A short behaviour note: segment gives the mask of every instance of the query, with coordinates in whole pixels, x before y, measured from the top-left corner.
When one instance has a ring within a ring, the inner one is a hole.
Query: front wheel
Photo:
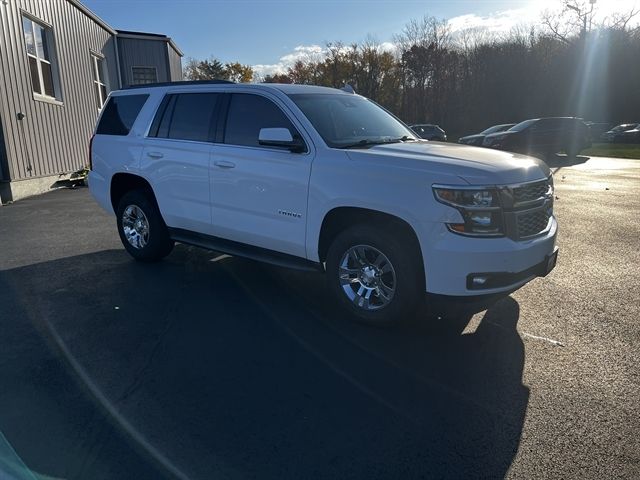
[[[341,306],[359,321],[376,325],[389,325],[411,318],[417,311],[424,298],[422,258],[414,243],[405,235],[394,235],[381,228],[364,225],[355,225],[342,232],[335,238],[328,251],[326,264],[329,287]]]
[[[150,194],[140,190],[134,190],[125,194],[120,201],[117,208],[117,224],[120,237],[125,248],[132,257],[139,261],[146,262],[152,262],[160,260],[166,256],[172,251],[174,244],[170,237],[159,210]]]

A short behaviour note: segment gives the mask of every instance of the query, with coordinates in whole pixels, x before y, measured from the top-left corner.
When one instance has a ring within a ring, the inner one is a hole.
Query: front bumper
[[[508,293],[516,290],[533,279],[542,275],[543,268],[556,249],[557,222],[552,216],[550,228],[542,235],[522,241],[517,241],[506,237],[496,238],[470,238],[451,233],[443,226],[432,234],[433,241],[424,256],[427,293],[448,296],[467,297]],[[481,285],[474,285],[471,279],[475,276],[486,276],[488,281]]]

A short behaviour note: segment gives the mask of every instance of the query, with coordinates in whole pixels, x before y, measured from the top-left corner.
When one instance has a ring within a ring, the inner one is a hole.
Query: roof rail
[[[133,85],[125,87],[121,90],[158,87],[175,86],[198,85],[228,84],[235,84],[235,82],[227,80],[198,80],[196,81],[180,81],[164,82]]]

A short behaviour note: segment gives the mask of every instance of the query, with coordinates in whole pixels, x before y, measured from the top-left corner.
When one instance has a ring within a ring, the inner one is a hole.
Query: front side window
[[[140,85],[156,83],[158,82],[157,75],[157,71],[155,67],[142,67],[138,66],[136,67],[132,67],[132,77],[133,85]]]
[[[259,140],[259,133],[262,128],[288,128],[294,138],[299,135],[291,122],[278,106],[268,99],[259,95],[249,94],[233,94],[230,102],[224,138],[224,143],[243,146],[260,147]]]
[[[346,147],[359,142],[384,142],[407,138],[415,140],[415,134],[388,112],[366,98],[348,94],[291,94],[290,97],[312,124],[328,146],[334,148]]]
[[[56,87],[55,69],[53,46],[53,35],[51,29],[42,25],[28,17],[23,16],[23,30],[28,58],[31,81],[34,93],[47,97],[56,98],[60,97]]]
[[[101,109],[105,102],[107,97],[106,72],[106,64],[104,58],[91,53],[92,65],[93,85],[98,109]]]

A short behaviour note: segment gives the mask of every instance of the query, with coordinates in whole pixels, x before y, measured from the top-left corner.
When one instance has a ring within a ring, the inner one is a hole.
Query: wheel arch
[[[320,229],[317,251],[320,262],[324,262],[332,241],[338,233],[353,225],[364,224],[378,226],[404,236],[409,243],[409,247],[414,249],[415,254],[419,256],[418,260],[425,279],[423,255],[418,235],[412,225],[406,220],[396,215],[367,208],[342,206],[333,208],[325,214]]]
[[[139,175],[130,173],[120,172],[112,176],[110,187],[110,201],[115,213],[121,198],[129,191],[138,189],[145,191],[150,194],[153,201],[157,203],[153,189],[150,183],[146,179]]]

